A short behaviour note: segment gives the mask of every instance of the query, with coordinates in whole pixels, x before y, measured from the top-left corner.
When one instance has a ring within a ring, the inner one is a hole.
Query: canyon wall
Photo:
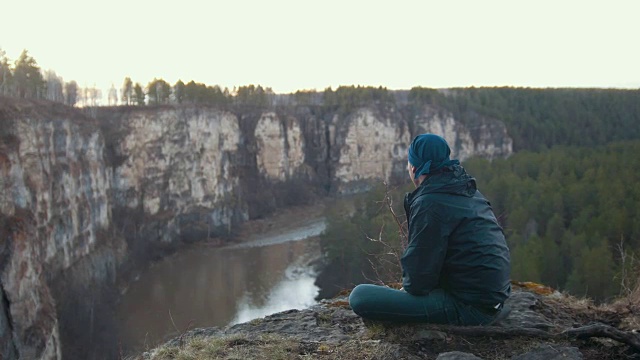
[[[118,278],[137,265],[156,257],[184,242],[229,236],[245,220],[265,216],[279,207],[312,201],[316,197],[364,190],[371,180],[401,181],[406,178],[406,149],[414,135],[428,131],[443,135],[451,144],[454,157],[462,159],[478,154],[489,158],[509,156],[513,145],[501,121],[479,117],[463,125],[444,109],[426,107],[413,116],[394,106],[367,106],[348,112],[328,112],[308,107],[271,109],[219,109],[195,106],[146,108],[128,107],[99,109],[92,118],[78,110],[52,104],[0,99],[0,235],[0,358],[107,358],[118,339],[109,337],[109,322],[95,314],[107,312],[117,290]]]
[[[3,295],[0,322],[0,340],[1,358],[43,359],[56,359],[62,357],[59,309],[56,302],[56,293],[74,293],[74,284],[64,284],[57,281],[68,269],[75,269],[76,277],[83,277],[86,284],[97,283],[113,284],[117,265],[125,250],[124,244],[111,231],[111,169],[104,165],[104,153],[105,143],[96,121],[60,105],[17,102],[0,99],[0,120],[2,124],[0,147],[0,232],[2,244],[0,248],[0,291]],[[100,253],[100,261],[92,266],[84,266],[85,259]]]

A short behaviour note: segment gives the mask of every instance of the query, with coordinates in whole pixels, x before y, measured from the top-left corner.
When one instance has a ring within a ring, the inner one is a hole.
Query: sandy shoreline
[[[232,243],[252,241],[262,237],[272,236],[300,228],[304,226],[322,219],[324,215],[325,201],[319,201],[318,204],[291,207],[279,210],[271,216],[261,219],[251,220],[239,225],[241,227]]]

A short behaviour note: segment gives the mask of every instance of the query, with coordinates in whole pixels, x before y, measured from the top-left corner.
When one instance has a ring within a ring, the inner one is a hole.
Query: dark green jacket
[[[430,176],[413,192],[406,195],[404,203],[409,229],[409,242],[401,260],[403,271],[403,285],[405,290],[414,295],[424,295],[436,288],[443,288],[460,300],[468,304],[484,306],[493,306],[506,300],[510,293],[510,256],[502,229],[498,223],[489,203],[477,189],[475,179],[468,175],[461,165],[454,165],[437,174]]]

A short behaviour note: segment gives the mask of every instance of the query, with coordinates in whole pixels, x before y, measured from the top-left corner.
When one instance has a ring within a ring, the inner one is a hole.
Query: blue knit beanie
[[[424,174],[429,174],[444,167],[459,164],[458,160],[450,160],[451,151],[445,139],[435,134],[422,134],[415,137],[408,150],[408,159],[410,164],[416,167],[415,179]]]

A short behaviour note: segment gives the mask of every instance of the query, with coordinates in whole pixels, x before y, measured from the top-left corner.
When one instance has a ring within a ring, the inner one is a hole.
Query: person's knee
[[[352,309],[355,313],[360,315],[366,310],[367,304],[372,298],[368,295],[369,291],[369,287],[372,285],[366,284],[360,284],[353,289],[349,297],[349,303]]]

